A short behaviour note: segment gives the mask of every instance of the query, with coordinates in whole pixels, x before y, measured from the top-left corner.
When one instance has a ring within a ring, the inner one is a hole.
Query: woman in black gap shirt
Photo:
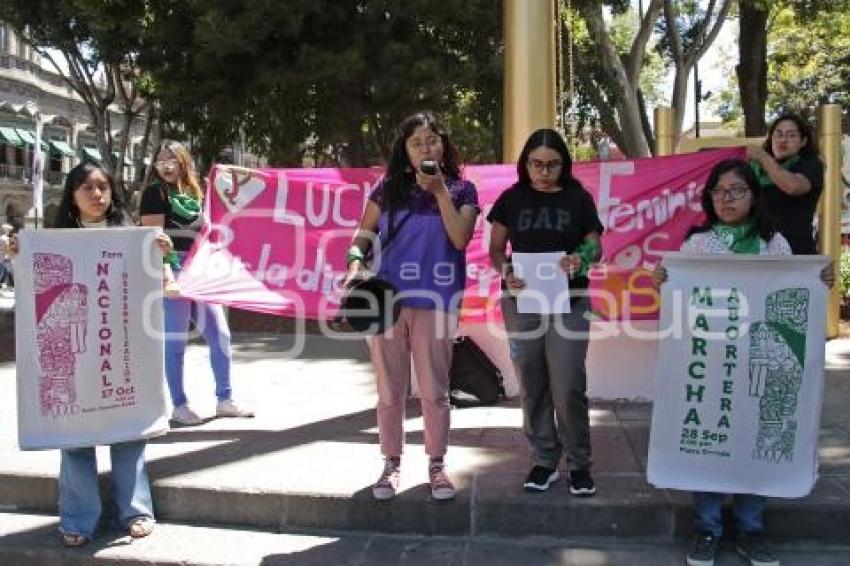
[[[593,200],[571,173],[571,158],[563,138],[553,129],[539,129],[529,137],[519,157],[517,168],[519,181],[500,195],[488,216],[492,226],[489,254],[493,267],[503,275],[504,294],[501,303],[509,339],[511,357],[520,382],[525,434],[531,447],[533,465],[523,486],[529,491],[544,491],[559,477],[557,469],[562,453],[566,452],[569,468],[571,494],[588,497],[596,492],[590,472],[591,455],[585,361],[588,343],[589,322],[586,316],[589,309],[587,268],[602,255],[599,239],[602,229]],[[524,282],[514,274],[505,250],[509,241],[513,252],[565,252],[560,265],[569,281],[571,313],[548,315],[519,313],[513,292],[524,288]]]
[[[824,182],[824,169],[818,155],[815,141],[808,123],[796,114],[782,114],[773,122],[763,147],[753,146],[747,148],[748,157],[761,185],[767,210],[773,218],[779,231],[789,243],[794,254],[817,254],[817,249],[813,233],[812,222]]]

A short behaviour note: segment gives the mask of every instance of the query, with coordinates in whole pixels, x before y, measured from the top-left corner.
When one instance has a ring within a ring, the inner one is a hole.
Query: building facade
[[[103,158],[97,148],[97,138],[91,124],[93,120],[85,103],[48,64],[42,64],[40,55],[23,42],[9,26],[0,21],[0,221],[12,224],[17,227],[34,222],[32,178],[32,164],[37,114],[42,117],[42,149],[44,153],[44,217],[49,225],[57,207],[66,173],[83,158],[102,162]],[[123,164],[124,179],[135,179],[137,172],[130,157],[134,157],[142,167],[141,145],[146,121],[142,118],[131,124],[127,158]],[[113,109],[112,123],[120,127],[124,119],[117,106]],[[116,128],[113,135],[117,147],[120,130]]]

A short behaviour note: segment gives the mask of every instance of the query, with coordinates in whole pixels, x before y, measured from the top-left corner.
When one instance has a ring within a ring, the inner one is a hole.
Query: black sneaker
[[[695,541],[693,548],[687,557],[687,564],[690,566],[714,566],[719,544],[719,538],[709,533],[699,533]]]
[[[588,497],[594,495],[596,491],[594,482],[588,469],[583,469],[579,470],[573,470],[569,472],[570,484],[570,493],[575,496],[584,497]]]
[[[559,479],[559,475],[557,470],[538,465],[535,465],[529,473],[523,485],[526,490],[531,491],[544,491],[548,490],[551,484]]]
[[[779,566],[779,561],[770,550],[763,533],[759,532],[751,532],[749,533],[739,533],[737,543],[737,551],[743,557],[753,566]]]

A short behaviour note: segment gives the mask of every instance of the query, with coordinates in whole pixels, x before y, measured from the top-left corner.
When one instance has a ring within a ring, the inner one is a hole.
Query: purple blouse
[[[381,248],[386,248],[386,252],[379,253],[372,269],[380,277],[392,283],[400,292],[399,301],[402,306],[414,308],[439,310],[454,312],[458,310],[466,279],[465,251],[458,251],[451,242],[444,226],[436,199],[432,194],[424,191],[417,185],[407,203],[395,211],[393,225],[397,230],[387,246],[389,230],[389,214],[383,207],[378,226]],[[478,196],[474,184],[466,180],[446,179],[446,184],[456,209],[468,204],[478,210]],[[369,200],[381,206],[385,184],[382,180],[369,195]]]

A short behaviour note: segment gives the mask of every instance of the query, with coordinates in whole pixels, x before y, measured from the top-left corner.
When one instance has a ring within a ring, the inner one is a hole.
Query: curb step
[[[157,517],[163,521],[225,525],[274,530],[309,529],[431,536],[496,537],[520,538],[541,536],[564,540],[582,537],[664,543],[688,540],[692,533],[692,512],[688,493],[654,489],[646,484],[641,474],[597,474],[598,496],[590,498],[571,498],[564,482],[555,483],[549,493],[527,494],[520,489],[522,475],[508,473],[484,474],[462,485],[454,502],[433,502],[424,484],[402,492],[392,501],[374,501],[367,486],[351,495],[257,491],[240,491],[171,484],[167,481],[153,481],[153,493]],[[788,542],[815,541],[830,545],[850,542],[850,506],[844,484],[836,479],[822,478],[812,495],[800,500],[770,499],[765,517],[771,535]],[[0,474],[0,511],[56,513],[57,481],[50,477]]]
[[[143,566],[246,566],[250,565],[273,566],[299,565],[303,566],[350,565],[365,566],[395,564],[462,564],[466,566],[489,566],[523,564],[568,564],[574,566],[590,566],[624,564],[631,566],[653,566],[682,563],[688,547],[686,543],[656,544],[591,540],[562,541],[538,537],[521,539],[403,536],[356,532],[278,532],[219,526],[159,523],[151,536],[135,540],[118,531],[105,532],[83,548],[69,549],[63,547],[56,530],[58,521],[53,515],[0,513],[0,563],[18,566],[77,566],[102,565]],[[785,566],[835,566],[850,563],[850,546],[785,545],[775,547]],[[725,542],[722,549],[723,554],[734,554],[731,543]]]

